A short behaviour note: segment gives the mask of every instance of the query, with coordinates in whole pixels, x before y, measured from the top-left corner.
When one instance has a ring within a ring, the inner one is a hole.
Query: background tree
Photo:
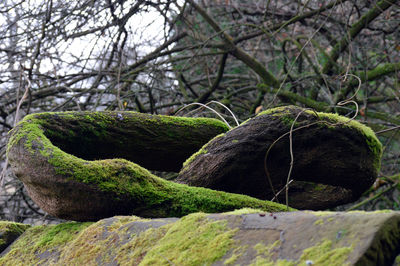
[[[398,188],[399,166],[399,77],[400,61],[399,2],[394,0],[334,0],[330,2],[310,1],[235,1],[231,0],[205,1],[141,0],[137,1],[119,0],[84,0],[71,2],[57,1],[4,0],[0,12],[0,101],[1,160],[5,166],[6,134],[21,117],[31,112],[78,110],[135,110],[142,112],[174,115],[185,103],[218,101],[228,106],[242,122],[261,110],[283,104],[294,104],[315,109],[319,111],[338,112],[366,123],[376,131],[385,147],[380,179],[375,183],[384,187],[370,191],[377,198],[359,208],[399,208]],[[29,222],[39,219],[50,221],[27,197],[21,184],[6,169],[3,181],[1,218]],[[229,115],[220,105],[213,105],[220,113]],[[201,115],[213,115],[203,110]]]

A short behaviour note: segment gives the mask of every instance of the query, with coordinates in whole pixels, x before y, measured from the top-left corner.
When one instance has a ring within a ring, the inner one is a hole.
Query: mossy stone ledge
[[[345,117],[334,114],[315,112],[297,106],[285,106],[267,110],[227,132],[219,135],[203,146],[201,150],[190,157],[185,163],[176,181],[184,184],[249,195],[261,199],[272,199],[274,195],[272,186],[276,192],[282,190],[287,183],[291,162],[291,150],[293,155],[293,166],[290,177],[293,181],[289,187],[289,205],[295,208],[319,210],[330,208],[356,200],[365,191],[375,182],[379,168],[382,150],[382,146],[372,130],[363,124]],[[280,201],[285,202],[285,193],[280,193]],[[290,135],[292,135],[292,149],[290,149]]]
[[[7,155],[12,169],[16,175],[24,184],[31,198],[44,210],[50,214],[60,218],[80,221],[95,220],[116,215],[135,215],[143,217],[178,217],[198,211],[207,212],[222,212],[244,207],[257,208],[272,212],[286,210],[286,206],[241,195],[233,194],[179,184],[164,180],[152,174],[145,168],[163,171],[178,171],[184,160],[215,136],[228,130],[227,126],[215,119],[174,117],[142,114],[134,112],[66,112],[64,113],[40,113],[26,116],[10,133]]]
[[[270,215],[260,210],[246,209],[227,213],[213,214],[195,213],[179,218],[145,219],[133,216],[118,216],[101,220],[94,223],[82,223],[70,222],[57,225],[34,226],[29,229],[0,255],[0,265],[168,265],[291,265],[322,265],[331,266],[354,265],[392,265],[400,248],[400,213],[391,211],[379,212],[313,212],[309,211],[276,213]]]

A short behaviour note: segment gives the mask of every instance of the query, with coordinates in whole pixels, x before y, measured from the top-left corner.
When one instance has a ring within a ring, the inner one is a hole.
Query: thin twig
[[[231,115],[233,118],[237,126],[239,126],[239,123],[235,115],[234,114],[228,107],[221,103],[217,101],[210,101],[210,102],[206,104],[198,103],[191,103],[179,109],[175,114],[176,115],[183,110],[190,106],[195,105],[199,105],[201,109],[202,108],[205,108],[212,111],[213,112],[218,115],[229,128],[229,129],[233,129],[232,128],[228,122],[224,119],[220,113],[219,113],[214,109],[208,106],[209,105],[212,103],[218,104],[219,105],[226,109]],[[190,112],[194,112],[198,110],[200,108],[198,108],[192,111]]]
[[[17,97],[17,106],[15,115],[14,120],[13,126],[14,128],[17,124],[19,120],[19,115],[20,109],[23,103],[26,99],[28,97],[29,91],[31,87],[31,83],[29,79],[26,74],[22,71],[21,72],[21,73],[25,78],[28,84],[25,88],[24,94],[20,100]],[[8,167],[8,163],[9,161],[7,156],[4,165],[4,166],[0,175],[0,185],[3,189],[4,185],[4,183],[6,172]]]

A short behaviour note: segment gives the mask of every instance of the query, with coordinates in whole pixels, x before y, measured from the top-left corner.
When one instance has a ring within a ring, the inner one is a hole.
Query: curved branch
[[[350,42],[357,37],[357,36],[361,31],[363,29],[372,21],[387,9],[391,6],[397,2],[397,0],[382,0],[375,5],[375,7],[370,10],[364,15],[355,23],[351,27],[345,37],[343,38],[334,46],[330,55],[330,60],[327,61],[323,67],[321,72],[324,74],[327,74],[331,72],[333,65],[332,61],[336,62],[339,57],[343,51],[347,48]]]

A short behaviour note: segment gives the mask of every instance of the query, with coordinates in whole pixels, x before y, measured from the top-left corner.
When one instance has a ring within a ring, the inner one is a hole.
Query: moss
[[[4,233],[5,231],[14,232],[20,234],[21,234],[27,229],[31,226],[27,224],[25,224],[19,223],[7,221],[0,221],[0,232]]]
[[[272,258],[273,252],[275,250],[279,250],[282,241],[278,240],[272,244],[267,246],[262,243],[257,243],[254,247],[257,253],[257,257],[253,260],[251,265],[279,265],[283,266],[302,265],[307,265],[306,262],[310,262],[314,265],[347,265],[345,263],[353,249],[352,247],[344,247],[334,248],[330,240],[325,240],[314,246],[308,248],[303,251],[298,261],[292,261],[279,259],[274,261]]]
[[[79,232],[90,225],[92,223],[77,223],[74,222],[70,223],[65,223],[57,225],[45,225],[32,227],[26,230],[26,232],[16,241],[11,246],[11,250],[4,256],[0,260],[0,265],[27,265],[40,264],[41,258],[37,255],[47,251],[48,253],[55,252],[72,240],[78,236]]]
[[[371,128],[355,120],[352,120],[346,117],[333,113],[314,112],[314,111],[307,110],[306,112],[317,116],[321,119],[332,121],[333,124],[338,125],[346,126],[358,130],[364,136],[369,147],[375,158],[375,168],[378,169],[380,168],[380,159],[382,155],[382,145]]]
[[[124,225],[131,222],[144,221],[143,219],[135,216],[129,217],[114,217],[115,220],[110,225],[106,225],[104,220],[91,225],[84,230],[66,246],[62,248],[58,264],[65,265],[90,265],[97,261],[100,261],[104,264],[111,264],[114,258],[113,254],[120,254],[120,251],[124,246],[117,245],[119,239],[124,239],[124,237],[127,233],[127,230],[120,230]]]
[[[124,112],[64,112],[56,113],[47,112],[27,115],[19,124],[18,129],[19,132],[13,142],[9,142],[8,148],[23,136],[30,136],[26,143],[29,147],[38,135],[28,134],[35,126],[46,127],[46,133],[63,139],[76,135],[73,131],[68,131],[72,135],[62,134],[56,130],[52,130],[52,124],[47,121],[52,118],[56,117],[62,120],[78,123],[80,128],[84,128],[84,130],[93,134],[98,137],[103,136],[107,134],[107,128],[118,122],[122,121],[133,124],[153,125],[163,129],[161,130],[172,139],[181,140],[183,136],[190,136],[192,130],[206,125],[224,132],[229,130],[228,126],[219,120],[211,118],[201,118],[177,117],[158,115],[152,115],[126,111]],[[189,130],[175,130],[178,128],[186,128]],[[147,130],[144,134],[148,134]]]
[[[290,115],[291,113],[287,106],[281,106],[279,107],[271,108],[261,112],[256,116],[266,115],[270,115],[271,114],[275,116]]]
[[[182,169],[186,169],[190,164],[191,162],[195,160],[196,157],[202,154],[206,154],[208,152],[206,148],[205,149],[206,145],[204,145],[201,149],[189,157],[183,164],[183,165]]]
[[[243,255],[245,251],[248,247],[248,245],[242,245],[244,246],[240,246],[234,249],[231,256],[224,261],[224,265],[230,265],[234,264],[237,260],[238,259]]]
[[[198,156],[202,154],[206,154],[208,152],[207,150],[207,146],[216,139],[225,136],[226,133],[222,133],[216,136],[207,143],[198,151],[189,157],[183,164],[182,170],[180,171],[185,171],[188,167],[197,157]]]
[[[400,264],[400,255],[399,255],[395,258],[395,264],[396,262],[395,266],[396,265]]]
[[[379,170],[380,166],[380,159],[382,155],[382,145],[376,136],[372,129],[355,120],[352,120],[346,117],[333,113],[316,112],[311,110],[304,109],[304,112],[318,117],[321,121],[321,125],[326,125],[330,127],[344,126],[358,130],[365,138],[366,142],[372,153],[375,159],[374,164],[375,169]],[[266,110],[258,114],[257,116],[264,115],[268,115],[277,116],[288,126],[292,126],[294,119],[293,115],[290,111],[291,107],[289,106],[283,106]]]
[[[127,243],[117,250],[117,260],[120,265],[138,265],[143,259],[146,255],[155,245],[167,232],[171,228],[172,224],[168,224],[159,228],[151,228],[147,230],[139,235],[136,235],[131,238],[128,243]]]
[[[73,236],[84,228],[88,227],[91,223],[90,222],[86,223],[80,223],[73,222],[69,223],[64,223],[57,225],[53,226],[51,225],[46,228],[46,231],[42,233],[40,238],[38,240],[36,246],[39,248],[51,245],[52,246],[61,245],[66,243],[75,237]]]
[[[0,252],[1,252],[26,230],[30,227],[30,225],[18,223],[7,221],[0,221]]]
[[[291,127],[292,126],[295,119],[287,106],[284,106],[280,107],[272,108],[261,112],[256,116],[269,115],[279,117],[284,124],[289,127]],[[295,126],[299,125],[298,124],[297,121],[294,125]]]
[[[327,265],[331,266],[338,265],[346,265],[345,263],[350,253],[353,249],[352,247],[348,247],[332,248],[332,241],[328,240],[325,240],[318,245],[308,248],[304,250],[299,262],[300,265],[305,265],[306,261],[311,261],[313,265]]]
[[[223,212],[245,207],[258,208],[271,212],[286,211],[286,207],[276,203],[260,200],[247,196],[216,191],[174,183],[155,176],[141,166],[124,159],[112,159],[87,161],[65,152],[53,145],[45,135],[41,126],[43,122],[40,118],[43,114],[27,116],[19,125],[18,131],[10,137],[8,148],[23,140],[25,148],[34,156],[39,155],[45,157],[48,163],[52,165],[56,173],[70,180],[95,185],[102,191],[113,192],[117,200],[123,197],[134,201],[138,210],[132,210],[133,214],[149,217],[179,217],[191,213],[200,211],[207,212]],[[183,119],[185,123],[189,121],[194,122],[190,119]],[[97,113],[96,118],[101,119],[101,115]]]
[[[259,213],[264,213],[264,211],[260,209],[243,208],[235,210],[234,211],[226,212],[223,214],[232,215],[240,215],[244,214]]]
[[[313,225],[323,225],[324,224],[324,220],[323,219],[319,219],[313,223],[315,224]]]
[[[223,257],[231,247],[233,243],[232,237],[236,230],[226,230],[226,221],[212,221],[208,219],[204,213],[197,213],[186,216],[172,226],[165,235],[146,255],[140,265],[210,265],[217,260]]]
[[[257,254],[257,255],[261,255],[270,256],[271,253],[273,249],[277,248],[276,247],[281,245],[281,241],[279,240],[277,241],[276,241],[272,244],[268,246],[265,246],[265,245],[261,243],[257,243],[253,248],[256,250]]]
[[[302,212],[307,213],[309,213],[315,215],[313,216],[321,217],[325,216],[334,215],[335,213],[336,212],[328,211],[306,211],[308,210]]]
[[[368,214],[366,215],[371,214],[377,214],[390,213],[394,212],[393,210],[385,209],[384,210],[368,211],[363,211],[359,210],[349,211],[346,213],[353,214],[364,214],[362,215]]]
[[[276,265],[285,266],[291,266],[295,265],[295,263],[291,261],[283,260],[279,259],[275,261],[271,258],[274,253],[274,249],[275,250],[279,249],[282,243],[279,239],[273,243],[267,246],[266,245],[262,243],[258,243],[253,247],[256,251],[256,258],[252,261],[250,265],[263,265],[272,266]]]

